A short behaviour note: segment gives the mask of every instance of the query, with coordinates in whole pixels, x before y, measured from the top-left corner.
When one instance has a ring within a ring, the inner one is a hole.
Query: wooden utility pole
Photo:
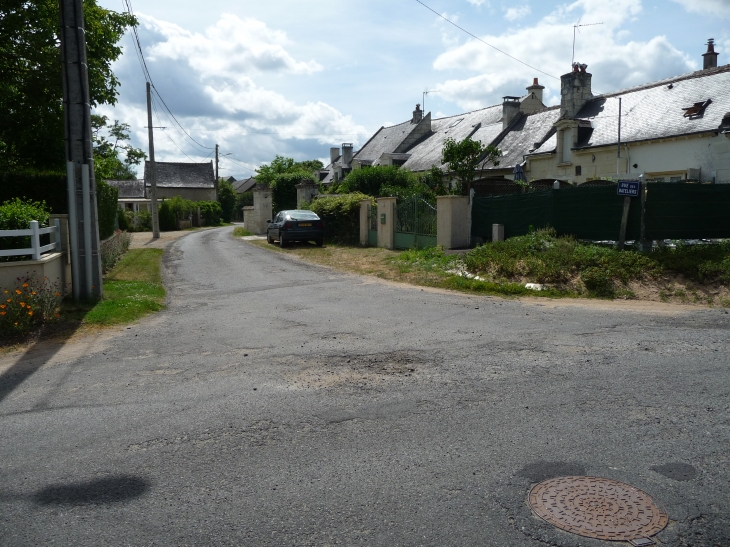
[[[150,191],[153,235],[153,239],[157,239],[160,237],[159,220],[156,192],[156,168],[154,150],[152,116],[151,103],[151,92],[150,83],[147,81],[146,86],[148,125],[149,154],[150,160],[149,159]]]
[[[215,191],[216,201],[219,200],[219,146],[217,143],[215,146]]]
[[[61,47],[65,149],[68,184],[70,247],[72,262],[73,290],[74,298],[97,299],[103,295],[99,239],[98,219],[90,113],[90,99],[84,19],[82,0],[59,0],[60,14],[60,29],[59,36]]]

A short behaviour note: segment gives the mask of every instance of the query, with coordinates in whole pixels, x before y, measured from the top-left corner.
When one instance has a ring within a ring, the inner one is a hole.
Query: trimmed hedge
[[[103,181],[97,181],[97,201],[99,228],[99,236],[102,241],[114,235],[118,206],[118,189],[109,185]]]
[[[306,171],[295,171],[295,172],[279,174],[275,176],[273,181],[270,186],[272,194],[272,206],[274,215],[281,210],[297,209],[297,196],[296,185],[305,179],[314,180],[312,174]]]
[[[360,202],[368,198],[375,205],[375,199],[362,193],[353,193],[342,195],[332,196],[322,195],[303,207],[316,213],[324,221],[325,239],[332,242],[357,245],[359,241],[360,219]]]

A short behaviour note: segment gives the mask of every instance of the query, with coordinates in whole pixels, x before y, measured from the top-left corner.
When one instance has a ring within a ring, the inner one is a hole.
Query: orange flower
[[[25,307],[26,304],[23,302],[21,302],[19,303],[21,307]]]
[[[58,313],[53,314],[56,316],[54,317],[58,317],[56,318],[60,317],[60,314]]]
[[[23,288],[27,288],[29,286],[28,283],[24,283],[22,286]]]
[[[7,299],[7,301],[5,302],[11,303],[12,301],[12,299]]]
[[[2,309],[6,308],[7,305],[5,304],[0,304],[0,309]]]
[[[21,291],[17,289],[15,291],[18,295],[22,294],[22,291]]]
[[[33,316],[33,312],[34,313],[32,310],[28,312],[29,317],[30,316]]]
[[[0,311],[0,315],[4,315],[2,316],[6,315],[7,312],[3,311],[1,313]]]
[[[54,296],[56,297],[60,296],[60,292],[56,292],[58,291],[54,292]]]
[[[37,295],[37,292],[33,291],[31,294],[34,296]]]

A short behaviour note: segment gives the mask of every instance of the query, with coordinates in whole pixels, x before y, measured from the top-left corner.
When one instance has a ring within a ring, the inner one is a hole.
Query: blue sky
[[[426,108],[435,117],[451,115],[499,103],[503,95],[520,95],[536,76],[545,87],[545,103],[555,104],[559,99],[559,76],[570,70],[573,30],[575,23],[604,23],[581,28],[576,41],[576,61],[587,64],[592,75],[594,92],[608,92],[699,69],[707,38],[715,38],[722,65],[730,62],[730,0],[581,0],[565,3],[548,1],[515,3],[492,0],[422,0],[425,4],[483,40],[534,67],[525,66],[455,28],[414,0],[354,0],[348,3],[331,0],[208,1],[160,0],[131,3],[140,20],[138,33],[153,82],[170,109],[197,144],[174,127],[174,123],[163,115],[153,123],[169,129],[156,131],[155,144],[157,161],[205,161],[216,142],[222,147],[221,176],[248,177],[254,168],[280,154],[300,159],[327,158],[329,147],[352,141],[357,149],[381,126],[406,121],[427,89]],[[133,145],[147,149],[144,77],[129,34],[123,39],[124,55],[113,67],[122,84],[116,107],[101,107],[98,112],[131,124]],[[100,0],[100,5],[118,11],[123,9],[121,0]]]

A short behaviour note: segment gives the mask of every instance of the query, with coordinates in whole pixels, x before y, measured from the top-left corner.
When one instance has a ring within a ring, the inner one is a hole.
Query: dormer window
[[[450,128],[452,128],[456,126],[462,122],[464,118],[460,118],[452,123],[449,127]]]
[[[689,117],[687,118],[693,119],[702,117],[707,106],[713,102],[710,98],[705,101],[695,103],[690,107],[683,108],[684,112],[684,117]]]

